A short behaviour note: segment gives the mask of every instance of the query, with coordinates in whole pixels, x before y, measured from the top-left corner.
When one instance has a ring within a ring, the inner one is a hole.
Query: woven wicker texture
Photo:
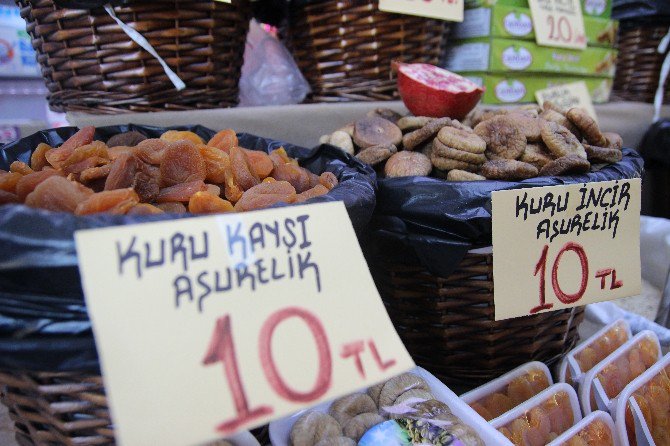
[[[51,0],[17,0],[38,56],[38,60],[49,92],[48,99],[51,108],[57,111],[83,111],[93,113],[145,112],[150,111],[227,107],[236,105],[238,100],[238,87],[250,10],[248,0],[237,0],[231,4],[210,0],[158,0],[133,2],[128,6],[118,6],[113,9],[121,20],[141,33],[188,87],[180,92],[175,89],[157,60],[128,37],[103,9],[79,10],[60,8]]]
[[[301,6],[294,6],[290,9],[288,29],[286,33],[287,44],[302,72],[310,84],[313,93],[308,100],[318,102],[367,101],[398,99],[395,79],[391,79],[391,60],[437,64],[446,45],[446,22],[442,21],[404,15],[380,12],[377,0],[321,0]]]
[[[499,376],[519,365],[532,360],[553,364],[568,352],[578,341],[577,327],[583,318],[583,307],[546,313],[496,322],[494,318],[492,255],[468,253],[456,271],[447,279],[434,276],[418,264],[391,264],[379,258],[368,259],[375,281],[391,318],[406,347],[417,363],[443,380],[446,384],[466,389],[474,387]]]
[[[0,401],[8,407],[10,416],[14,422],[17,442],[22,445],[54,445],[77,446],[108,445],[115,444],[114,433],[107,404],[102,378],[97,375],[70,373],[10,373],[0,372]],[[269,444],[269,430],[267,425],[251,431],[263,446]],[[218,443],[213,441],[212,446]]]
[[[661,67],[666,55],[658,53],[657,49],[660,42],[668,31],[668,24],[662,25],[641,25],[621,23],[619,38],[619,51],[613,88],[613,96],[618,99],[652,103],[658,86]],[[670,103],[670,83],[666,81],[664,103]]]

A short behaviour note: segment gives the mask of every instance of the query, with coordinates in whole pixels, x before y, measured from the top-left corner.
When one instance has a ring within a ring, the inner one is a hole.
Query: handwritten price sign
[[[379,8],[381,11],[411,15],[458,22],[462,22],[464,17],[464,0],[379,0]]]
[[[594,107],[587,87],[585,81],[581,81],[560,85],[545,89],[536,91],[535,95],[539,105],[543,105],[545,101],[549,101],[563,109],[568,110],[574,107],[580,107],[586,110],[592,118],[597,119],[597,115]]]
[[[371,278],[344,207],[340,202],[222,216],[217,216],[76,232],[76,241],[83,283],[119,444],[197,445],[227,436],[394,376],[414,366],[412,361],[393,328]]]
[[[533,20],[537,43],[540,45],[576,49],[586,49],[586,38],[580,0],[529,0],[529,4]]]
[[[640,179],[545,187],[493,192],[493,234],[495,319],[500,320],[635,295],[641,292],[639,245],[640,201]]]

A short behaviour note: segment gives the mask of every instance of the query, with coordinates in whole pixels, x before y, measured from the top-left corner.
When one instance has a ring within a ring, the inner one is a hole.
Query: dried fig
[[[395,124],[385,119],[377,117],[366,117],[356,121],[354,125],[354,142],[363,149],[369,147],[379,145],[388,145],[393,144],[397,146],[402,142],[402,132]]]

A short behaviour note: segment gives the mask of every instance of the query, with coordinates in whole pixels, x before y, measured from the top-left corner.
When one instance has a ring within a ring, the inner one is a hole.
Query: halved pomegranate
[[[420,63],[410,64],[395,62],[393,68],[397,71],[399,93],[406,107],[416,116],[443,117],[449,117],[455,119],[463,119],[476,105],[484,92],[483,88],[459,75],[433,65]]]

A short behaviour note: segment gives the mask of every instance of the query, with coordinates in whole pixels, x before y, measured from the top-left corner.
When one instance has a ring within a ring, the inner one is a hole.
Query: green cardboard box
[[[585,81],[594,103],[603,103],[608,101],[612,87],[612,79],[599,77],[582,77],[547,75],[539,76],[530,74],[496,73],[464,73],[462,75],[486,89],[481,101],[486,104],[504,104],[536,102],[535,92],[544,89],[571,82]]]
[[[452,38],[457,39],[464,39],[486,37],[495,37],[534,40],[535,35],[530,8],[525,7],[505,5],[500,3],[489,7],[481,7],[464,11],[464,21],[453,25]],[[596,46],[611,47],[615,44],[618,28],[618,21],[585,16],[584,23],[588,46]]]
[[[447,50],[444,67],[449,70],[457,73],[466,72],[534,72],[584,75],[589,76],[614,77],[617,51],[610,48],[589,47],[584,50],[577,50],[539,46],[534,41],[530,41],[496,38],[479,38],[454,42]]]
[[[613,0],[580,0],[584,17],[595,17],[607,19],[611,18],[612,10],[612,4]],[[501,5],[518,6],[528,8],[528,0],[465,0],[465,8],[470,9],[484,7],[491,7],[495,5]]]

